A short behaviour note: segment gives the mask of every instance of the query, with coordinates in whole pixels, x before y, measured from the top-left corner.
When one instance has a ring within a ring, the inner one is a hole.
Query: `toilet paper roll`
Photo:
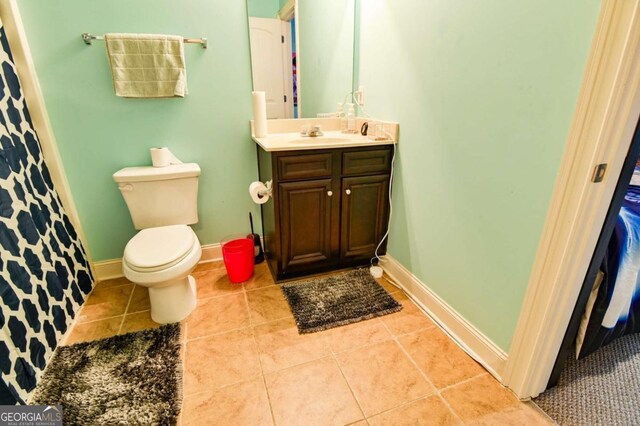
[[[253,114],[254,136],[258,138],[266,137],[268,132],[267,131],[267,124],[266,103],[265,92],[261,91],[252,92],[253,96]]]
[[[252,199],[256,204],[263,204],[267,202],[270,197],[270,188],[262,182],[257,181],[251,183],[249,187],[249,192]]]
[[[152,162],[153,167],[165,167],[174,164],[183,164],[169,149],[165,147],[160,148],[151,148],[150,151]]]

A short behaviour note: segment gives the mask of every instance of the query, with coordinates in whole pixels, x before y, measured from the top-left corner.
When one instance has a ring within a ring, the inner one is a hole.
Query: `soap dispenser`
[[[348,105],[347,120],[347,133],[356,133],[356,121],[354,105],[353,103],[349,103]]]

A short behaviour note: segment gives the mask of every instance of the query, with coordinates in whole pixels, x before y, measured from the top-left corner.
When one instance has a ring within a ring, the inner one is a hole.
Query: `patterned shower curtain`
[[[0,21],[0,279],[0,404],[24,404],[35,387],[47,362],[93,286],[93,282],[86,254],[53,186],[24,98],[4,29]]]

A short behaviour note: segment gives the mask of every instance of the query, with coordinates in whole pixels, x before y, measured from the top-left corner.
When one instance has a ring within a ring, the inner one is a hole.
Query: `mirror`
[[[356,0],[246,0],[249,20],[253,89],[266,92],[267,108],[267,118],[309,118],[337,111],[337,102],[344,102],[347,95],[353,90],[355,61],[354,49],[356,18]]]

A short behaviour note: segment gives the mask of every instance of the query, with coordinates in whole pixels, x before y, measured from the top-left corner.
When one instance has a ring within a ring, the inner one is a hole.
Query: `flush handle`
[[[123,184],[125,185],[120,185],[119,188],[121,192],[130,192],[134,190],[133,185],[129,184]]]
[[[596,166],[592,177],[592,182],[597,183],[602,182],[606,173],[607,165],[606,163],[603,163]]]
[[[347,194],[345,195],[350,195],[351,194],[351,190],[350,189],[346,189],[345,193]]]

